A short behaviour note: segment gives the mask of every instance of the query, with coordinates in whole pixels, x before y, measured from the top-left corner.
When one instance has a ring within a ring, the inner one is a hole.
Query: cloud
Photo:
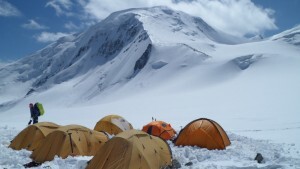
[[[42,32],[40,35],[36,36],[35,37],[38,42],[48,43],[51,42],[57,41],[59,38],[70,35],[70,34],[59,32],[55,33],[47,32]]]
[[[260,34],[267,30],[277,29],[277,26],[275,24],[275,20],[273,17],[275,11],[268,9],[264,9],[255,5],[251,0],[227,0],[217,1],[203,0],[201,1],[194,1],[190,4],[181,2],[176,5],[176,9],[185,11],[187,8],[188,13],[201,17],[208,23],[214,27],[218,29],[233,35],[239,36],[243,36],[249,34]]]
[[[72,31],[77,30],[77,31],[93,25],[99,21],[99,18],[98,18],[91,14],[85,11],[85,6],[88,4],[90,0],[78,0],[74,1],[70,0],[51,0],[46,3],[46,7],[50,7],[54,9],[56,13],[57,16],[62,17],[64,16],[76,18],[76,19],[80,20],[80,24],[78,25],[74,24],[72,21],[68,22],[63,26],[67,29],[68,29]]]
[[[22,25],[23,28],[36,30],[43,29],[47,29],[49,28],[45,26],[38,23],[32,19],[30,19],[28,23]]]
[[[158,6],[167,6],[176,10],[180,10],[189,14],[200,17],[213,27],[227,33],[238,36],[243,36],[251,34],[260,34],[267,30],[272,30],[277,28],[275,24],[275,19],[273,18],[274,12],[272,9],[264,8],[257,6],[250,0],[180,0],[176,0],[178,1],[170,0],[132,0],[128,1],[120,0],[90,0],[85,3],[82,3],[82,7],[83,7],[86,13],[99,19],[102,19],[106,17],[111,13],[120,10],[131,8],[145,7]]]
[[[125,9],[158,6],[167,6],[173,9],[182,11],[195,16],[200,17],[205,20],[208,24],[217,29],[232,35],[239,36],[262,34],[266,31],[277,29],[274,17],[274,10],[257,6],[250,0],[146,0],[132,0],[128,1],[122,0],[79,0],[75,1],[69,0],[51,0],[45,5],[48,7],[52,7],[58,16],[67,16],[76,17],[83,23],[79,26],[85,27],[89,25],[88,23],[92,23],[103,19],[113,12]],[[70,29],[75,29],[76,25],[70,23],[65,24],[65,28]]]
[[[51,7],[55,10],[57,15],[59,16],[63,15],[72,16],[73,14],[74,13],[70,12],[73,5],[74,4],[70,1],[72,0],[50,0],[47,4],[46,2],[46,7]]]
[[[78,26],[73,23],[73,22],[70,21],[65,24],[64,25],[65,28],[69,30],[79,30],[83,27],[82,26]]]
[[[81,13],[82,7],[83,6],[85,5],[85,0],[78,0],[74,1],[70,0],[49,0],[51,1],[47,2],[46,7],[50,7],[54,9],[56,13],[57,16],[74,16],[76,17],[81,15],[77,13]]]
[[[4,67],[10,63],[13,61],[7,60],[1,60],[0,58],[0,68]]]
[[[9,3],[3,0],[0,0],[0,16],[20,16],[21,14],[21,12],[15,7]]]
[[[0,68],[5,66],[5,63],[0,60]]]

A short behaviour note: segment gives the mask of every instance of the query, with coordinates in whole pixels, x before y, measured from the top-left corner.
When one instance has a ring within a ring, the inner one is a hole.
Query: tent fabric
[[[108,133],[112,135],[115,135],[124,131],[128,130],[133,129],[132,125],[126,120],[122,117],[117,115],[110,115],[106,116],[97,122],[97,123],[94,128],[94,130],[99,131],[103,131]]]
[[[142,131],[147,132],[147,133],[161,138],[165,140],[169,140],[175,137],[176,132],[171,126],[171,125],[163,121],[153,121],[148,124],[144,126],[143,127]]]
[[[162,139],[158,137],[152,136],[142,131],[134,130],[129,130],[121,133],[117,135],[108,141],[105,145],[100,148],[95,156],[91,160],[88,164],[87,169],[158,169],[163,168],[171,164],[172,160],[172,154],[169,145]]]
[[[206,148],[210,150],[213,149],[226,149],[226,146],[230,145],[231,143],[226,133],[220,125],[216,122],[212,120],[204,118],[200,118],[191,122],[182,129],[178,135],[178,136],[175,141],[175,145],[180,146],[178,145],[187,146],[198,146],[202,148]]]
[[[48,135],[32,153],[31,157],[35,162],[42,163],[46,161],[50,161],[53,160],[55,155],[56,155],[62,158],[65,158],[70,155],[74,156],[78,155],[87,156],[91,156],[95,155],[98,149],[108,140],[108,136],[102,132],[94,131],[82,126],[76,125],[70,125],[64,126],[59,128]]]
[[[47,135],[55,130],[60,126],[56,124],[49,122],[41,122],[29,126],[27,127],[23,130],[14,138],[9,146],[11,148],[15,150],[26,149],[31,151],[34,150]]]

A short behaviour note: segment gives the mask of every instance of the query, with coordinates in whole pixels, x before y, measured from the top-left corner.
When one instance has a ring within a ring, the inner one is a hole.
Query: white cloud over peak
[[[9,3],[3,0],[0,0],[0,16],[20,16],[21,14],[21,12],[15,7]]]
[[[24,24],[23,23],[22,27],[28,29],[32,29],[36,30],[41,29],[47,29],[49,28],[36,22],[35,20],[31,19],[27,21],[29,22]]]
[[[273,17],[274,11],[270,9],[265,9],[261,7],[256,6],[251,0],[200,0],[180,1],[174,2],[174,0],[132,0],[128,1],[120,0],[89,0],[83,7],[87,13],[96,17],[97,18],[102,19],[106,17],[111,13],[120,10],[131,8],[147,7],[156,6],[167,6],[176,10],[180,10],[189,14],[199,17],[203,19],[209,24],[215,28],[223,31],[230,34],[238,36],[244,36],[248,34],[258,34],[262,33],[267,30],[276,29],[275,20]]]
[[[42,32],[40,35],[36,36],[35,37],[38,42],[48,43],[49,42],[53,42],[57,40],[62,37],[70,35],[70,34],[59,32],[55,33],[47,32]]]
[[[182,2],[176,4],[174,8],[181,10],[193,15],[198,16],[202,18],[209,24],[218,29],[231,34],[238,36],[243,36],[247,34],[258,34],[262,33],[266,30],[278,29],[275,24],[275,20],[273,17],[275,11],[268,9],[264,9],[255,5],[251,0],[219,0],[215,1],[205,0],[198,0],[190,3],[186,3]]]
[[[208,24],[217,29],[232,35],[239,36],[262,34],[267,30],[273,30],[277,28],[274,17],[274,11],[272,9],[264,8],[257,6],[250,0],[132,0],[128,1],[122,0],[80,0],[76,1],[66,0],[51,0],[45,5],[54,8],[58,16],[63,15],[77,17],[83,22],[90,23],[103,19],[113,12],[130,8],[135,8],[159,6],[166,6],[175,10],[179,10],[195,16],[200,17],[205,20]],[[68,24],[64,27],[74,28],[74,25]]]

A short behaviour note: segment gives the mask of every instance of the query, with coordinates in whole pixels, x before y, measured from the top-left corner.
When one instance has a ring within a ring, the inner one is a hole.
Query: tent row
[[[65,158],[70,155],[74,156],[79,155],[87,156],[91,156],[95,155],[97,151],[103,144],[109,140],[108,136],[104,132],[100,132],[93,130],[87,128],[79,125],[74,125],[60,126],[56,124],[48,122],[42,122],[29,126],[18,134],[12,141],[9,147],[16,150],[25,149],[33,151],[31,157],[35,162],[42,163],[46,161],[50,161],[54,159],[55,155]]]
[[[201,118],[191,122],[184,127],[179,133],[176,138],[176,132],[170,125],[165,122],[161,121],[154,121],[144,126],[142,130],[147,133],[161,138],[165,140],[172,140],[176,146],[197,146],[202,148],[206,148],[210,150],[215,149],[220,149],[218,150],[224,149],[231,144],[229,139],[226,133],[222,127],[216,122],[210,119],[205,118]]]
[[[209,149],[225,149],[230,143],[228,136],[221,126],[213,120],[203,118],[192,121],[181,130],[178,135],[171,125],[162,121],[153,121],[143,127],[141,131],[133,129],[132,125],[121,116],[113,115],[105,117],[98,121],[93,130],[77,125],[72,125],[62,126],[48,122],[43,122],[28,126],[13,139],[9,147],[16,150],[25,149],[33,151],[31,157],[35,162],[40,163],[53,160],[55,155],[64,158],[70,155],[74,156],[78,155],[85,156],[95,156],[88,164],[87,168],[96,168],[103,169],[109,166],[115,169],[136,168],[161,168],[172,164],[172,153],[166,140],[172,140],[176,146],[197,146]],[[110,139],[108,135],[116,135]]]
[[[36,162],[41,163],[46,161],[50,161],[54,159],[55,155],[65,158],[70,155],[74,156],[78,155],[87,156],[94,156],[99,148],[106,142],[109,140],[108,134],[115,135],[123,131],[133,129],[132,125],[127,121],[123,117],[115,115],[110,115],[105,117],[98,121],[93,130],[87,128],[83,126],[77,125],[73,125],[61,126],[54,123],[48,122],[42,122],[31,125],[26,128],[19,133],[11,142],[9,147],[16,150],[25,149],[33,151],[31,158]]]
[[[56,155],[62,158],[79,155],[84,156],[94,156],[87,166],[87,168],[92,168],[105,169],[111,167],[115,169],[119,168],[122,169],[136,169],[143,168],[147,169],[162,168],[171,165],[172,161],[172,154],[169,145],[162,139],[158,137],[152,136],[142,131],[131,129],[118,134],[109,140],[108,136],[102,132],[95,131],[82,126],[76,125],[60,126],[56,124],[47,122],[42,122],[29,126],[17,135],[11,143],[10,147],[17,150],[24,148],[33,151],[30,156],[35,164],[40,164],[44,162],[53,160]],[[30,166],[29,163],[25,166]]]

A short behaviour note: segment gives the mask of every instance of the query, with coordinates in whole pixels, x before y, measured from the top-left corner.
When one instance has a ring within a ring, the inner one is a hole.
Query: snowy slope
[[[205,117],[215,120],[228,132],[233,144],[225,151],[212,151],[190,147],[180,148],[172,146],[173,153],[183,165],[193,160],[194,165],[190,168],[264,168],[299,168],[300,133],[299,106],[300,94],[300,69],[299,26],[267,39],[248,43],[243,40],[226,35],[212,28],[199,18],[194,18],[182,12],[174,11],[165,7],[153,7],[155,8],[131,9],[114,13],[101,22],[82,33],[63,38],[30,56],[0,68],[0,118],[1,142],[0,166],[15,168],[28,161],[29,151],[16,152],[5,147],[18,132],[25,127],[29,119],[28,103],[39,101],[43,103],[47,113],[39,121],[51,121],[61,125],[78,124],[93,128],[97,121],[107,114],[119,114],[132,123],[135,128],[139,129],[150,121],[152,117],[169,122],[177,130],[196,118]],[[58,158],[44,165],[54,168],[78,168],[91,157],[77,157],[64,160]],[[253,159],[258,151],[267,157],[266,164],[257,164]],[[15,165],[14,160],[19,161]]]

